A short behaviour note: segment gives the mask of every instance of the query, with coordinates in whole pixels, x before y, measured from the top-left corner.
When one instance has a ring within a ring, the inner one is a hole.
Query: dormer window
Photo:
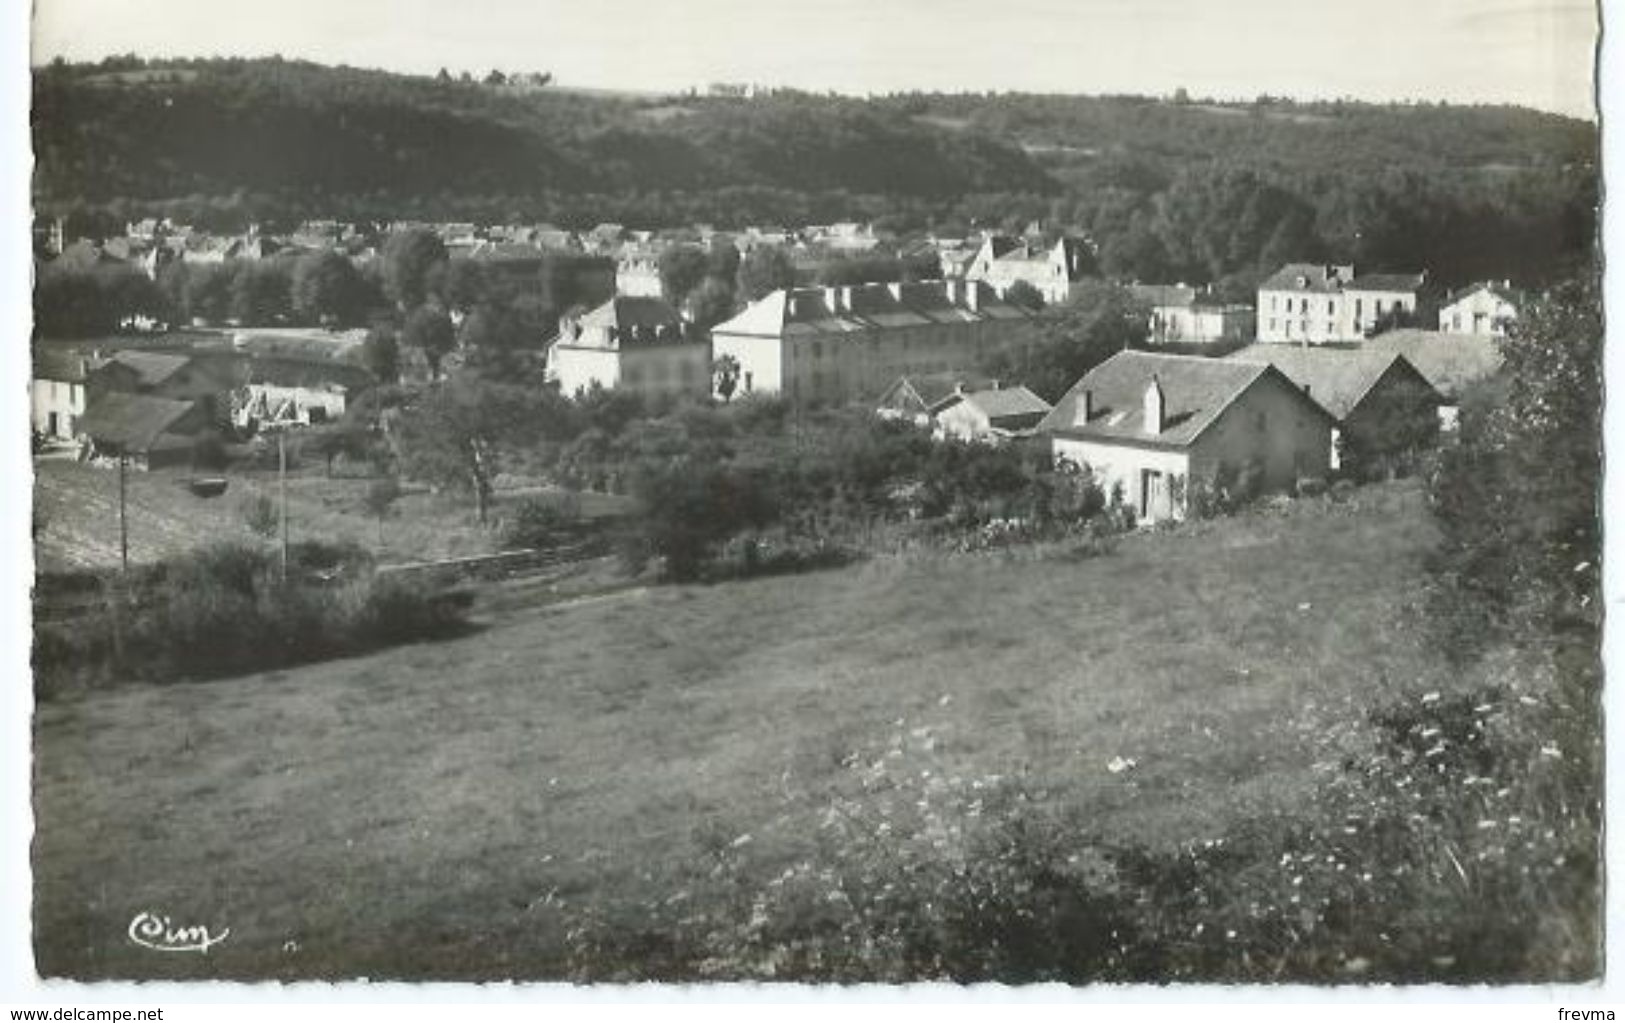
[[[1307,277],[1303,275],[1299,275],[1296,280],[1298,288],[1307,288],[1308,285],[1308,281]]]

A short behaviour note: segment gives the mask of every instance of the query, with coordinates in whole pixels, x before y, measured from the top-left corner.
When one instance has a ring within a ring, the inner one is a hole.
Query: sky
[[[35,0],[32,61],[96,59],[125,51],[145,56],[270,55],[407,71],[551,71],[561,85],[672,92],[721,80],[860,94],[906,90],[1169,94],[1183,87],[1194,97],[1251,98],[1262,93],[1291,97],[1510,103],[1594,119],[1592,69],[1598,14],[1589,0],[912,0],[284,0]]]

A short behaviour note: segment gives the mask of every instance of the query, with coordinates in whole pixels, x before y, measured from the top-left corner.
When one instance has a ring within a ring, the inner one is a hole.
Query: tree
[[[1068,304],[1057,307],[1040,322],[1039,337],[1026,345],[996,352],[982,364],[985,372],[997,378],[1023,384],[1053,403],[1083,375],[1120,350],[1144,345],[1149,332],[1148,312],[1124,287],[1103,283],[1084,285]]]
[[[237,263],[232,281],[230,307],[231,317],[244,325],[270,325],[284,320],[292,313],[291,284],[291,272],[286,260],[259,260]]]
[[[668,248],[661,253],[659,260],[659,273],[663,297],[674,305],[681,306],[707,276],[709,260],[705,252],[696,246],[686,245],[676,245]]]
[[[663,559],[665,575],[677,581],[695,580],[719,543],[748,529],[762,527],[776,518],[772,489],[765,473],[752,472],[705,458],[681,457],[673,459],[643,459],[634,467],[631,491],[637,503],[623,556],[634,567],[641,567],[651,555]]]
[[[741,369],[737,358],[730,354],[717,356],[713,363],[714,390],[726,403],[730,402],[739,382]]]
[[[448,262],[448,254],[440,238],[428,229],[415,228],[393,233],[386,242],[382,254],[385,294],[402,310],[416,309],[428,299],[434,272]]]
[[[1599,489],[1601,480],[1601,439],[1603,322],[1597,282],[1591,279],[1559,287],[1524,313],[1501,346],[1505,362],[1499,374],[1462,405],[1459,442],[1446,448],[1429,487],[1430,505],[1444,535],[1435,566],[1480,629],[1472,637],[1482,642],[1484,625],[1501,634],[1546,635],[1563,627],[1593,633],[1601,621]]]
[[[1045,300],[1043,295],[1035,286],[1024,280],[1017,280],[1005,291],[1004,299],[1011,304],[1034,311],[1040,311],[1045,305]]]
[[[707,277],[689,297],[688,306],[689,317],[698,328],[707,330],[729,318],[735,306],[735,295],[728,283],[718,278]]]
[[[375,518],[377,525],[377,543],[380,549],[383,545],[383,530],[384,520],[392,513],[395,503],[402,495],[402,489],[398,479],[391,474],[374,479],[369,485],[364,498],[364,504],[367,512]]]
[[[446,312],[431,306],[422,306],[409,315],[402,331],[401,340],[406,345],[420,350],[429,365],[432,377],[439,378],[444,357],[454,349],[456,344],[456,332]]]
[[[779,289],[794,287],[796,282],[796,269],[791,257],[781,248],[774,246],[756,246],[742,259],[738,272],[739,292],[744,301],[755,301]]]
[[[393,327],[386,325],[375,325],[367,334],[362,347],[362,359],[367,369],[382,383],[393,383],[399,379],[399,344],[397,334]]]
[[[296,316],[309,322],[349,325],[358,321],[365,312],[366,284],[352,262],[338,252],[324,251],[300,258],[294,265],[291,288],[292,309]]]
[[[404,410],[395,424],[403,469],[412,476],[472,495],[480,524],[487,522],[494,481],[505,457],[546,437],[562,435],[569,419],[568,403],[553,392],[487,381],[464,375],[432,385]]]

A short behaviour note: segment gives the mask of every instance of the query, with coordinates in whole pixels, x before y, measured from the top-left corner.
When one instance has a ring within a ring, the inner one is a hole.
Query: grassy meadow
[[[924,777],[970,792],[1016,776],[1041,810],[1153,848],[1173,848],[1309,806],[1346,753],[1368,742],[1364,714],[1402,695],[1451,686],[1450,672],[1409,626],[1433,532],[1416,489],[1401,485],[1125,538],[1112,553],[1083,558],[1058,545],[990,554],[881,559],[835,571],[707,586],[624,589],[550,605],[495,599],[478,635],[295,669],[205,683],[123,687],[45,703],[36,716],[36,950],[42,973],[80,977],[323,977],[556,978],[567,974],[572,914],[645,901],[669,907],[699,892],[724,859],[737,876],[769,878],[813,853],[835,807],[850,804],[855,770],[887,780],[860,790],[879,812]],[[158,956],[128,942],[124,929],[143,910],[232,933],[206,956]]]

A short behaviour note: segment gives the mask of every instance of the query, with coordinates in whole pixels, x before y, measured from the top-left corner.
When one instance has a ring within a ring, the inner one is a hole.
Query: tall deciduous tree
[[[403,469],[410,475],[473,496],[480,523],[486,523],[495,480],[506,457],[552,433],[561,432],[569,414],[563,400],[550,392],[492,382],[461,375],[428,388],[397,418],[396,427]]]
[[[1101,283],[1084,286],[1065,306],[1057,307],[1041,321],[1036,339],[1022,346],[996,352],[983,363],[984,372],[1002,380],[1023,384],[1050,402],[1057,401],[1080,377],[1118,351],[1143,345],[1148,335],[1148,310],[1135,300],[1127,289],[1116,285]]]
[[[442,240],[431,231],[420,227],[393,233],[386,242],[382,254],[385,294],[402,309],[415,309],[428,299],[432,282],[448,260],[448,255]]]
[[[325,251],[300,258],[295,264],[292,276],[292,307],[296,316],[307,321],[348,325],[357,322],[365,312],[367,286],[351,261],[337,252]]]
[[[403,328],[401,337],[404,344],[419,349],[428,363],[433,377],[439,377],[443,358],[452,351],[456,343],[456,336],[454,326],[445,312],[432,306],[422,306],[409,315]]]
[[[659,271],[662,293],[667,301],[680,306],[706,277],[708,269],[708,258],[705,252],[696,246],[686,245],[675,245],[663,251],[659,259]]]
[[[758,246],[750,251],[741,261],[738,272],[739,290],[740,296],[747,301],[755,301],[778,289],[794,287],[796,280],[795,265],[788,253],[776,246]]]

